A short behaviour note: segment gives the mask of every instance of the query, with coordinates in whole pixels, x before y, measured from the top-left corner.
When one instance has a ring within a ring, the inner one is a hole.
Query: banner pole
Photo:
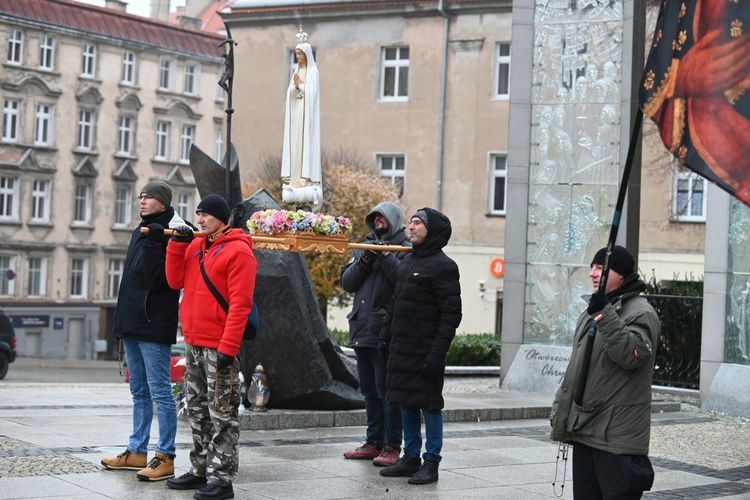
[[[604,295],[606,288],[610,266],[610,257],[616,241],[625,200],[627,188],[637,146],[644,114],[638,106],[630,139],[626,161],[620,186],[612,224],[606,250],[605,259],[597,293]],[[596,330],[595,323],[592,319],[588,332],[581,371],[573,395],[574,402],[578,405],[582,406],[584,392],[589,370]]]

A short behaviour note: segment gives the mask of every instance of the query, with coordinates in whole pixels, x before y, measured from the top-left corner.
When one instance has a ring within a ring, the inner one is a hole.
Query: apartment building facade
[[[494,0],[450,2],[450,13],[438,9],[440,1],[331,2],[257,2],[238,0],[224,16],[238,45],[236,49],[234,137],[238,137],[242,170],[261,167],[261,158],[281,155],[285,98],[294,62],[293,53],[299,28],[308,34],[320,75],[322,152],[345,151],[364,159],[403,189],[403,208],[407,216],[420,207],[431,206],[445,213],[452,221],[453,233],[446,252],[460,264],[464,310],[461,332],[496,332],[500,323],[505,230],[506,168],[510,63],[511,2]],[[329,310],[329,327],[347,328],[345,312]]]
[[[219,36],[126,14],[123,2],[108,2],[108,9],[64,0],[11,0],[0,3],[1,76],[2,132],[0,139],[0,305],[11,317],[17,329],[20,355],[84,359],[116,355],[117,344],[111,337],[111,322],[131,232],[139,222],[138,190],[151,179],[165,179],[174,189],[173,206],[186,219],[193,220],[198,195],[188,161],[192,143],[218,159],[222,154],[222,125],[224,121],[224,97],[216,83],[223,69]]]
[[[106,341],[130,232],[138,221],[135,189],[152,178],[166,179],[175,189],[174,208],[191,218],[197,194],[185,153],[191,141],[219,160],[223,147],[224,97],[215,83],[223,69],[217,36],[125,14],[121,2],[111,0],[107,10],[62,0],[9,1],[0,8],[0,38],[6,45],[0,87],[4,131],[0,141],[0,305],[16,319],[22,355],[89,358],[105,348],[112,357],[115,343]],[[402,189],[406,214],[426,204],[444,211],[453,221],[454,233],[447,251],[460,265],[464,307],[463,333],[498,331],[501,325],[505,240],[526,235],[506,234],[507,166],[511,61],[511,1],[485,0],[440,1],[430,0],[367,2],[336,1],[300,3],[236,0],[224,14],[236,39],[233,137],[238,146],[243,177],[260,167],[264,157],[281,155],[285,91],[294,65],[293,50],[300,27],[309,34],[321,75],[323,149],[328,152],[347,151],[364,157]],[[640,269],[660,280],[702,275],[705,232],[705,183],[687,173],[678,172],[652,133],[645,132],[640,229]],[[346,328],[345,310],[331,310],[328,326]]]

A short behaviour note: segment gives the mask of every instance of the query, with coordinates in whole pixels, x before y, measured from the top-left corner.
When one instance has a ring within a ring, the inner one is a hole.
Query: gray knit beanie
[[[145,193],[146,194],[152,196],[163,205],[168,208],[171,204],[172,196],[172,191],[169,185],[165,182],[161,180],[154,180],[147,183],[141,190],[141,194]]]

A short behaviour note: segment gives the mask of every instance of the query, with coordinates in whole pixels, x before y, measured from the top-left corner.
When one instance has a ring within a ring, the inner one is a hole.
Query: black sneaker
[[[206,478],[197,476],[190,473],[186,473],[179,477],[167,480],[166,486],[171,489],[182,490],[199,489],[203,487],[208,483]]]
[[[194,494],[194,498],[198,500],[221,500],[234,498],[233,488],[231,484],[224,486],[211,483],[207,483],[204,487]]]
[[[405,452],[403,456],[397,460],[395,464],[389,467],[385,467],[379,471],[380,475],[387,477],[408,477],[413,475],[420,470],[421,460],[420,458]]]
[[[425,459],[425,460],[420,469],[413,475],[409,478],[408,483],[420,485],[433,483],[439,480],[438,471],[439,463],[433,460]]]

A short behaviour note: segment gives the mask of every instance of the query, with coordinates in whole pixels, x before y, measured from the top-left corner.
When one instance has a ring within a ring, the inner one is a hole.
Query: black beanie
[[[427,211],[423,208],[416,211],[412,218],[418,218],[423,223],[425,227],[429,229],[428,218]]]
[[[634,257],[626,248],[619,245],[615,245],[610,256],[610,269],[613,270],[624,277],[626,277],[635,272],[635,268]],[[595,255],[591,263],[591,267],[595,264],[604,265],[607,250],[606,247],[599,250]]]
[[[172,191],[169,185],[165,182],[161,180],[154,180],[149,182],[141,189],[140,193],[152,196],[163,205],[166,207],[170,206],[172,198]]]
[[[203,212],[211,215],[217,218],[226,224],[229,222],[230,212],[227,202],[221,196],[214,194],[210,194],[201,200],[196,209],[196,213]]]

